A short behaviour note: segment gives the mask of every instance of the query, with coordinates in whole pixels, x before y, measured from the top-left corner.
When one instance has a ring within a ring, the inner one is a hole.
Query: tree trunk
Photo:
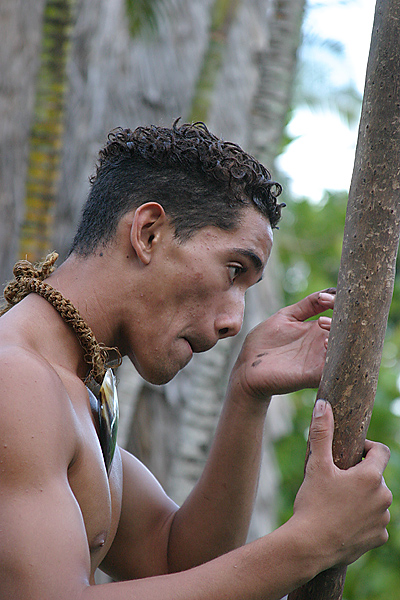
[[[19,255],[33,261],[41,260],[51,249],[54,213],[60,176],[60,167],[65,116],[64,112],[67,83],[67,74],[66,67],[69,54],[73,15],[75,0],[47,0],[44,12],[42,42],[41,61],[36,83],[36,97],[31,134],[26,185],[25,212],[20,234],[20,246]]]
[[[209,114],[213,99],[216,81],[220,73],[226,49],[228,33],[238,7],[238,0],[216,0],[213,5],[211,11],[211,19],[210,28],[208,36],[208,46],[203,59],[203,62],[195,88],[189,118],[189,122],[201,121],[208,122]]]
[[[400,209],[400,166],[399,161],[400,139],[400,53],[398,44],[400,37],[400,4],[395,0],[378,0],[376,8],[356,155],[345,225],[343,249],[338,281],[337,297],[325,366],[317,397],[329,400],[333,406],[335,418],[333,453],[335,464],[343,469],[351,467],[361,460],[375,396],[388,315],[393,292],[395,268],[399,239]],[[346,570],[341,568],[325,572],[289,596],[289,600],[341,600]]]
[[[257,158],[271,168],[275,159],[282,149],[282,135],[286,122],[288,112],[292,98],[292,90],[297,60],[297,51],[300,44],[301,30],[305,0],[275,0],[270,17],[271,26],[269,31],[270,37],[267,51],[257,53],[257,60],[260,77],[258,86],[253,101],[252,113],[251,146]]]
[[[151,123],[170,126],[177,117],[187,118],[194,87],[206,48],[210,0],[195,2],[188,0],[165,0],[154,2],[153,14],[159,24],[154,30],[146,28],[132,38],[130,23],[126,10],[126,0],[77,0],[76,21],[72,39],[71,58],[68,66],[69,80],[61,178],[53,240],[62,260],[67,254],[89,190],[88,176],[92,173],[99,148],[104,145],[108,131],[119,126],[133,128]]]
[[[0,228],[0,288],[12,276],[12,268],[17,258],[19,242],[19,228],[24,215],[24,200],[28,150],[27,145],[35,99],[35,80],[38,69],[41,44],[41,35],[44,0],[0,0],[0,37],[1,41],[0,58]]]

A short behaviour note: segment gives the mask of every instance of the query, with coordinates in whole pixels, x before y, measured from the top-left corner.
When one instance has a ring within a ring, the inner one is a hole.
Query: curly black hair
[[[134,130],[118,128],[112,131],[104,148],[100,150],[96,173],[91,179],[91,188],[71,250],[82,255],[87,255],[110,242],[116,230],[120,218],[131,209],[150,201],[160,202],[170,219],[178,239],[184,241],[201,228],[211,225],[227,230],[234,228],[238,223],[241,207],[253,205],[268,218],[272,227],[276,229],[284,203],[278,204],[277,199],[282,190],[281,185],[271,179],[270,173],[264,166],[234,143],[224,141],[212,134],[203,122],[178,125],[179,118],[171,128],[154,126],[140,127]]]

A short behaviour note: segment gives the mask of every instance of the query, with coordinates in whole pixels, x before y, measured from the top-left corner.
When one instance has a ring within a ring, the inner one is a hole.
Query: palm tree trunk
[[[25,185],[27,165],[27,140],[29,135],[35,97],[35,79],[39,66],[39,55],[41,44],[41,32],[44,0],[2,0],[0,4],[0,37],[1,41],[0,60],[0,231],[0,282],[2,286],[9,278],[18,255],[20,225],[23,219],[24,209]]]
[[[292,96],[292,89],[297,61],[297,50],[300,44],[301,30],[305,0],[274,0],[269,20],[271,25],[269,30],[270,42],[266,50],[258,53],[259,84],[253,100],[252,115],[252,135],[251,144],[257,157],[272,167],[274,159],[280,153],[283,133]]]
[[[228,33],[237,9],[239,0],[215,0],[214,4],[211,11],[211,22],[208,41],[208,46],[204,56],[203,63],[195,89],[189,120],[208,122],[210,108],[212,104],[215,91],[215,85],[223,63],[224,53],[226,46]]]
[[[60,170],[64,121],[65,96],[67,85],[67,75],[66,68],[69,52],[71,30],[75,0],[47,0],[44,12],[42,41],[41,62],[36,84],[36,98],[30,142],[26,188],[25,215],[20,234],[20,256],[36,261],[50,251],[52,229]]]

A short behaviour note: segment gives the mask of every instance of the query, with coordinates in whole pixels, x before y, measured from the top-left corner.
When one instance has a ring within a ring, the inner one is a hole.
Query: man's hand
[[[366,441],[365,448],[365,457],[362,462],[347,470],[341,470],[334,465],[332,455],[332,446],[334,423],[331,405],[323,400],[318,400],[315,407],[310,432],[310,454],[303,483],[295,499],[293,522],[299,524],[305,524],[308,539],[314,548],[320,548],[321,559],[326,562],[320,566],[325,569],[329,566],[350,564],[367,551],[385,543],[388,537],[386,528],[390,519],[388,508],[392,501],[392,494],[386,486],[383,477],[383,472],[388,462],[390,454],[388,448],[382,444]]]
[[[335,290],[330,290],[314,293],[297,303],[282,309],[250,332],[246,339],[231,376],[231,388],[234,393],[240,392],[253,397],[263,398],[307,388],[318,387],[325,361],[331,318],[322,315],[318,320],[306,320],[334,307]]]

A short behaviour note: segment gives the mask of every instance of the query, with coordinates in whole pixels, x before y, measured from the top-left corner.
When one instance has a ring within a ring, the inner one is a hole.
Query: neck
[[[115,327],[112,317],[113,312],[112,301],[108,296],[110,289],[114,289],[111,283],[106,283],[102,278],[96,256],[83,259],[71,255],[45,282],[61,293],[65,298],[69,300],[92,331],[96,339],[100,344],[108,347],[115,345]]]
[[[51,304],[36,293],[30,293],[16,307],[0,318],[1,336],[3,341],[25,348],[42,357],[56,368],[60,368],[76,375],[83,380],[88,374],[89,366],[85,360],[85,354],[73,329],[67,324],[63,320]]]

